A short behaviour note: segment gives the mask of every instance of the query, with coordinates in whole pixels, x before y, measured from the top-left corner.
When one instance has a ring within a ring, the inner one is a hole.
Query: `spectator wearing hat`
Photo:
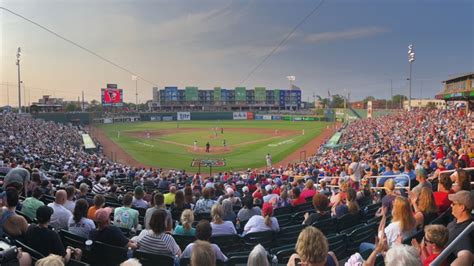
[[[94,185],[92,189],[92,193],[96,194],[100,194],[101,195],[106,194],[109,189],[107,186],[107,178],[103,177],[99,179],[99,182],[98,182]]]
[[[97,229],[90,232],[90,239],[94,241],[99,241],[111,245],[122,247],[129,247],[135,249],[137,248],[137,244],[133,241],[127,239],[119,228],[115,226],[110,224],[110,215],[113,210],[107,207],[108,208],[102,208],[96,211],[94,219],[97,225]]]
[[[74,254],[80,257],[81,251],[80,249],[75,249],[69,247],[65,249],[59,235],[56,231],[49,229],[48,225],[52,216],[54,212],[53,208],[46,206],[42,206],[37,209],[36,213],[36,217],[38,224],[34,224],[30,225],[25,235],[25,240],[26,244],[43,255],[47,256],[51,254],[55,254],[63,257],[65,262],[68,262],[72,254]]]
[[[36,217],[36,211],[40,206],[44,206],[44,203],[39,199],[43,196],[42,190],[38,187],[36,187],[33,191],[32,196],[27,198],[23,201],[21,212],[22,212],[26,215],[32,220]]]
[[[141,208],[146,209],[149,207],[149,203],[144,200],[143,198],[145,194],[143,189],[141,186],[137,186],[134,191],[134,196],[132,202],[132,206],[135,208]]]
[[[13,237],[19,237],[23,235],[26,231],[28,227],[28,224],[25,218],[15,213],[16,207],[19,202],[19,195],[17,190],[13,187],[9,187],[5,192],[6,198],[6,207],[2,207],[2,212],[0,216],[0,232],[2,233],[4,232]]]
[[[474,196],[468,191],[460,191],[454,194],[450,194],[448,197],[452,204],[452,213],[455,219],[447,225],[449,233],[448,245],[456,239],[466,227],[472,223],[471,213],[474,205]],[[474,261],[473,258],[474,246],[473,242],[474,238],[474,231],[471,231],[471,233],[462,237],[455,245],[453,253],[456,258],[453,263],[457,265],[472,265]]]
[[[67,194],[65,190],[58,190],[55,195],[55,201],[53,202],[48,204],[48,206],[52,208],[54,212],[53,213],[51,217],[51,223],[50,221],[51,226],[57,230],[66,229],[67,231],[69,218],[73,215],[72,214],[69,210],[64,207],[64,205],[67,199]]]
[[[417,195],[418,195],[423,187],[426,187],[432,190],[432,184],[428,181],[427,180],[427,173],[425,169],[421,168],[420,168],[416,170],[416,180],[418,181],[418,185],[415,186],[411,191]]]
[[[244,234],[272,230],[277,232],[280,230],[278,222],[276,218],[272,217],[273,211],[273,206],[268,203],[264,203],[262,209],[262,215],[258,215],[252,216],[246,224],[244,228]]]

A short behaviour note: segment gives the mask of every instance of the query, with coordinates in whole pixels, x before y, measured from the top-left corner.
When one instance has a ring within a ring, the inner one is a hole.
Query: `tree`
[[[77,110],[78,110],[78,108],[76,104],[71,102],[72,103],[68,103],[66,106],[66,111],[69,112],[73,112]]]
[[[334,108],[343,108],[344,106],[344,97],[337,94],[332,96],[332,102],[331,107]]]
[[[366,97],[363,101],[365,103],[367,103],[369,101],[375,101],[376,100],[375,97],[371,96]]]
[[[392,103],[394,108],[403,108],[402,105],[403,101],[407,100],[407,97],[406,96],[397,94],[392,97]]]

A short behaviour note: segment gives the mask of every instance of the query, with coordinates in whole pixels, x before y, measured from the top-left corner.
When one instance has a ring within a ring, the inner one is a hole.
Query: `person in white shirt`
[[[47,205],[52,208],[54,212],[53,213],[51,217],[50,224],[51,226],[57,230],[66,229],[68,228],[68,223],[69,219],[72,215],[72,214],[69,210],[64,207],[64,203],[65,203],[67,198],[67,194],[65,190],[58,190],[55,195],[55,201]]]
[[[69,186],[66,188],[67,198],[67,199],[64,205],[64,207],[70,211],[72,213],[74,212],[75,204],[74,198],[76,190],[75,189],[73,186]]]
[[[226,235],[237,234],[237,232],[233,223],[229,221],[223,221],[222,216],[223,218],[223,209],[222,205],[218,204],[214,204],[216,205],[213,205],[211,211],[212,221],[211,225],[212,229],[212,235]]]
[[[250,233],[266,231],[272,230],[277,232],[280,230],[278,222],[276,218],[272,216],[273,210],[273,206],[268,203],[264,203],[262,209],[262,215],[256,215],[252,216],[246,224],[244,228],[243,235]]]

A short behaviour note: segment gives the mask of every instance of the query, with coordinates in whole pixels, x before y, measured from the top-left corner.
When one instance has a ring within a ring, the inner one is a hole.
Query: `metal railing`
[[[405,174],[400,174],[398,175],[393,175],[377,176],[373,176],[365,177],[363,178],[370,179],[375,179],[377,184],[379,180],[379,179],[383,178],[392,179],[399,177],[406,178],[407,180],[408,186],[396,186],[395,189],[403,189],[410,190],[411,184],[411,180],[409,176]],[[318,182],[317,186],[319,189],[319,181],[324,180],[329,181],[329,182],[333,179],[342,179],[349,180],[351,176],[321,176],[323,177],[318,177]],[[341,186],[337,185],[331,185],[329,184],[325,186],[331,188],[338,188]],[[374,186],[376,187],[371,187],[371,189],[381,190],[385,188],[384,187],[380,187]]]
[[[474,229],[474,222],[472,222],[446,247],[430,265],[431,266],[437,266],[441,265],[442,262],[446,260],[448,256],[452,253],[456,245],[460,242],[462,238],[471,233]]]

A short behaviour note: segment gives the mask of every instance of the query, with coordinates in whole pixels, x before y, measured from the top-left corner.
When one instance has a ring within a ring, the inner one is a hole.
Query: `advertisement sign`
[[[178,121],[191,120],[190,112],[177,112],[177,119]]]
[[[272,116],[272,120],[282,120],[282,116]]]
[[[113,119],[111,118],[104,118],[103,122],[104,120],[104,124],[108,124],[113,123]]]
[[[185,97],[186,101],[198,101],[198,87],[185,87]]]
[[[263,115],[263,120],[272,120],[272,116],[270,115]]]
[[[290,116],[284,116],[283,115],[282,120],[289,121],[293,120],[292,119],[292,117]]]
[[[171,116],[163,116],[162,119],[164,121],[172,121],[173,119],[173,117]]]
[[[247,112],[247,120],[253,120],[254,118],[254,113],[252,112]]]
[[[293,117],[293,121],[302,121],[303,120],[302,117]]]
[[[151,116],[150,119],[150,121],[161,121],[161,117],[159,116]]]
[[[247,118],[247,112],[233,112],[233,119],[236,120],[246,120]]]
[[[263,120],[263,115],[255,115],[254,119],[257,120]]]

